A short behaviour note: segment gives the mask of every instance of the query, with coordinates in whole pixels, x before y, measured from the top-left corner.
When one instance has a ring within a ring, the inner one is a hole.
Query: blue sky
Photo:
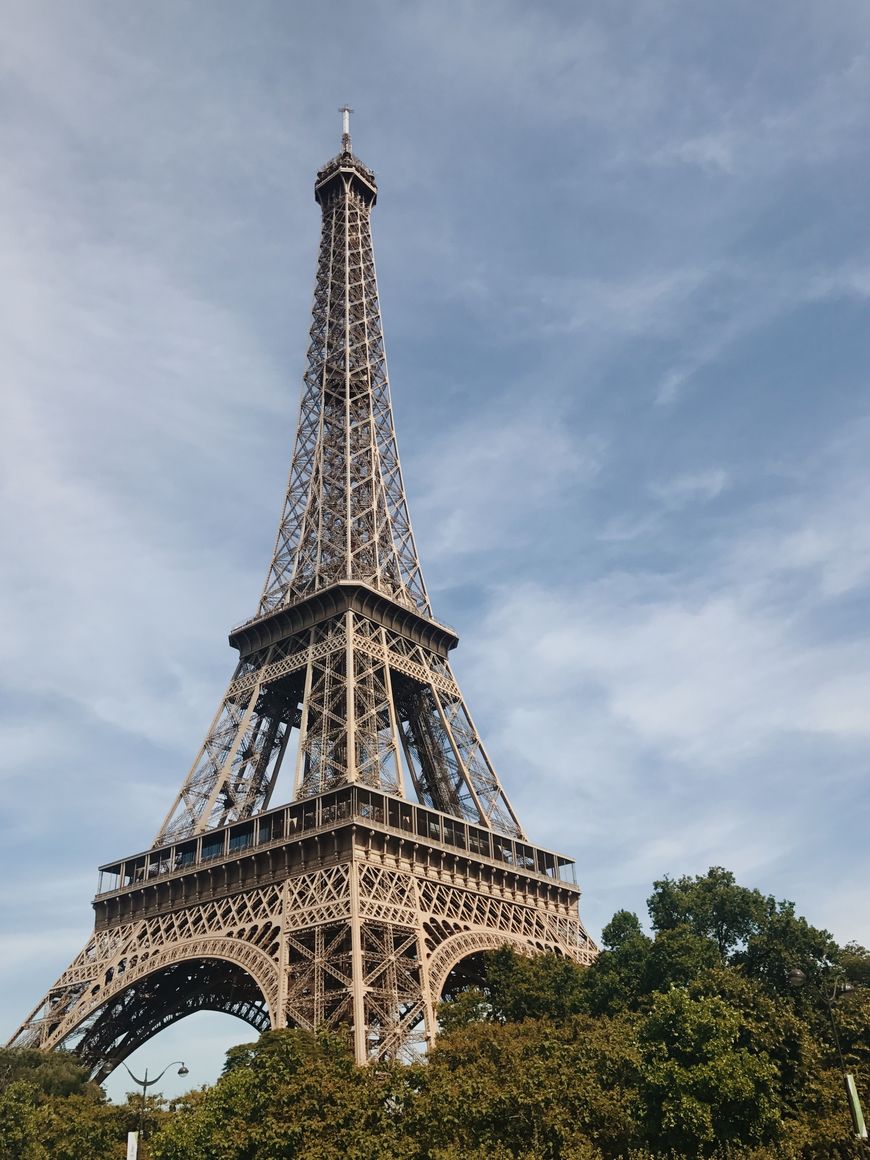
[[[621,906],[642,911],[653,878],[724,865],[845,939],[870,942],[867,768],[870,760],[870,391],[870,218],[870,9],[862,2],[527,4],[518,2],[288,3],[157,0],[147,5],[3,0],[0,42],[0,332],[3,444],[0,460],[0,776],[3,780],[0,1011],[9,1034],[88,938],[97,864],[148,845],[191,762],[233,666],[225,632],[253,612],[269,558],[292,442],[306,342],[319,224],[312,175],[338,147],[338,104],[352,103],[355,150],[379,175],[375,244],[399,440],[417,538],[437,616],[461,631],[454,667],[501,776],[533,840],[576,856],[592,934]],[[185,1055],[195,1084],[213,1079],[227,1044],[250,1038],[242,1023],[199,1015],[137,1052],[133,1070]]]

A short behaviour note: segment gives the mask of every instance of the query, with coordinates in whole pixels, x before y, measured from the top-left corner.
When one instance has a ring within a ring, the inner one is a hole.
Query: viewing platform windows
[[[462,849],[468,849],[467,834],[467,828],[463,822],[445,817],[442,821],[443,827],[443,839],[444,843],[450,846]]]
[[[228,849],[230,854],[237,853],[254,845],[254,835],[255,823],[252,821],[241,825],[237,825],[232,827],[229,832],[229,842]]]
[[[272,841],[284,837],[284,833],[285,811],[274,814],[269,814],[262,816],[259,820],[259,825],[258,842],[261,843]]]
[[[197,844],[196,840],[191,840],[176,847],[175,867],[179,869],[182,869],[192,865],[196,861],[197,855]]]
[[[492,857],[491,838],[491,832],[471,826],[468,827],[468,836],[469,848],[473,853],[487,857]]]
[[[420,836],[432,841],[441,842],[442,838],[441,829],[441,822],[439,816],[423,808],[417,809],[417,820],[416,831]]]
[[[393,799],[388,799],[388,823],[391,828],[413,833],[414,827],[413,811],[410,804]]]
[[[207,862],[222,857],[225,853],[227,834],[225,829],[216,833],[207,835],[201,839],[201,851],[198,861]]]
[[[100,867],[98,896],[148,884],[174,875],[193,872],[221,860],[250,856],[251,852],[353,822],[394,834],[410,842],[427,844],[512,867],[518,872],[547,877],[554,882],[576,885],[575,864],[565,857],[406,800],[399,799],[359,785],[346,785],[324,794],[283,805],[258,816],[200,836],[183,838],[179,842]]]

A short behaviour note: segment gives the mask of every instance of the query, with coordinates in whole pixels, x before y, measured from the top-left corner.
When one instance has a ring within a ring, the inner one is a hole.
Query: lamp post
[[[869,1137],[854,1077],[847,1069],[841,1046],[833,1008],[833,1004],[838,994],[846,993],[852,990],[852,986],[841,971],[829,975],[826,986],[820,981],[811,981],[804,970],[794,967],[788,971],[787,979],[790,987],[799,989],[810,984],[822,1000],[827,1011],[844,1084],[849,1109],[856,1138],[863,1142]]]
[[[143,1080],[134,1075],[125,1062],[121,1061],[125,1069],[136,1084],[141,1087],[141,1099],[139,1123],[139,1129],[131,1146],[130,1139],[134,1134],[128,1133],[128,1160],[137,1160],[139,1145],[144,1138],[144,1129],[147,1089],[158,1082],[170,1067],[180,1064],[177,1074],[182,1077],[190,1073],[184,1061],[177,1060],[169,1063],[156,1077],[149,1079],[147,1067]]]

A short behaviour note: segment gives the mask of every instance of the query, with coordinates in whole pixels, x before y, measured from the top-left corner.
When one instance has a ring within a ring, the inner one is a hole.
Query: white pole
[[[351,149],[350,126],[349,117],[351,112],[353,112],[352,108],[345,104],[339,110],[342,115],[342,150],[349,153]]]

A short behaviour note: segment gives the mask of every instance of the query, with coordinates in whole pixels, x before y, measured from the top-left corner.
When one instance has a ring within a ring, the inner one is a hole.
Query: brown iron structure
[[[297,436],[275,547],[257,614],[229,634],[239,662],[202,746],[150,849],[101,867],[94,934],[9,1042],[48,1049],[71,1046],[100,1079],[162,1028],[197,1010],[233,1013],[259,1030],[289,1026],[342,1028],[352,1036],[357,1061],[413,1056],[436,1032],[436,1003],[457,979],[468,978],[481,951],[509,944],[525,954],[552,950],[585,964],[597,953],[579,918],[574,866],[569,859],[529,844],[487,755],[447,660],[458,636],[433,618],[412,532],[393,423],[370,227],[377,191],[374,175],[352,152],[346,107],[341,152],[318,172],[314,188],[323,219],[310,339]],[[295,782],[290,804],[271,807],[276,778],[295,752]]]

